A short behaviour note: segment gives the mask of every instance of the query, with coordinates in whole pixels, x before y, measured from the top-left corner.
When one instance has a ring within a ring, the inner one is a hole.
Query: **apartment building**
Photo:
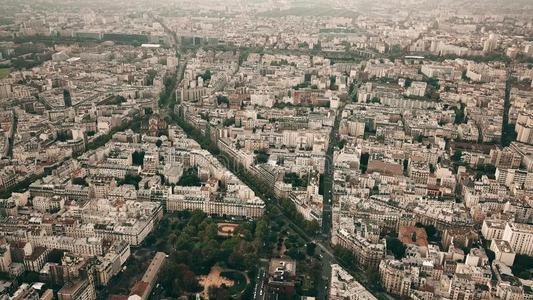
[[[518,254],[523,254],[531,256],[533,255],[533,225],[529,224],[508,222],[505,226],[505,228],[502,236],[502,240],[508,241],[510,245],[514,252]]]

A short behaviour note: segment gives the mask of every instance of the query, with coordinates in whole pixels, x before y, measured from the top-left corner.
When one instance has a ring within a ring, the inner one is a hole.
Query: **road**
[[[322,265],[321,280],[318,284],[317,288],[318,292],[317,299],[327,299],[329,282],[331,274],[331,264],[340,264],[337,260],[329,244],[331,231],[331,209],[333,178],[333,154],[338,141],[338,131],[345,103],[342,101],[336,112],[334,125],[330,134],[330,142],[326,154],[326,161],[324,183],[324,206],[322,230],[323,235],[317,238],[312,238],[289,217],[285,213],[283,209],[279,204],[278,199],[269,198],[258,190],[254,190],[257,196],[261,198],[266,204],[277,208],[282,214],[279,216],[307,243],[314,242],[320,251]],[[259,278],[256,278],[256,283],[254,287],[254,299],[259,300],[264,300],[266,296],[266,290],[265,285],[268,267],[260,263],[259,272]],[[180,83],[184,68],[186,59],[182,62],[180,61],[177,74],[178,78],[177,85]],[[160,20],[153,18],[164,27],[168,35],[176,36]],[[248,181],[233,170],[229,170],[244,182]],[[358,272],[356,278],[361,278],[363,272]],[[177,53],[178,51],[177,41],[174,45]],[[163,110],[173,109],[166,106]],[[213,155],[219,159],[223,159],[218,155]],[[193,135],[188,137],[194,139]],[[365,285],[365,281],[360,282]],[[226,162],[220,161],[224,164]]]
[[[268,265],[268,261],[265,261],[261,260],[260,263],[258,270],[258,273],[255,279],[255,283],[253,295],[253,299],[258,300],[266,300],[266,296],[267,292],[266,288],[267,280]]]
[[[278,208],[282,213],[279,217],[283,219],[305,242],[314,242],[321,251],[322,257],[322,276],[323,280],[318,285],[319,295],[317,295],[317,299],[327,299],[327,291],[326,287],[329,282],[331,264],[340,264],[333,253],[333,251],[329,245],[329,232],[316,239],[313,239],[288,216],[284,212],[283,208],[278,204],[279,200],[268,198],[259,191],[250,186],[257,196],[263,200],[269,206]],[[368,282],[362,278],[364,273],[363,271],[355,273],[348,271],[366,287]],[[326,218],[330,220],[326,226],[331,229],[331,206],[329,203]],[[244,182],[246,182],[248,178],[244,178],[239,174],[234,172],[233,170],[229,169],[232,173]],[[213,153],[210,153],[222,161],[220,163],[226,163],[221,156]],[[260,293],[264,288],[264,287],[255,286],[255,291]],[[324,193],[331,193],[331,187],[327,191],[324,189]],[[194,139],[194,136],[188,135],[189,138]],[[257,294],[255,299],[264,299],[262,298],[257,298]],[[332,170],[332,166],[330,166],[331,172]],[[332,182],[328,183],[331,185]],[[196,141],[200,143],[197,139]]]
[[[331,224],[331,204],[328,202],[324,212],[327,229],[323,230],[323,234],[317,238],[313,239],[287,215],[279,204],[279,200],[270,198],[263,194],[259,191],[250,186],[257,196],[263,200],[268,206],[275,207],[283,214],[278,215],[295,231],[305,242],[314,242],[322,255],[322,269],[321,280],[318,284],[317,288],[318,292],[317,299],[327,299],[330,274],[331,274],[331,264],[341,264],[336,258],[331,247],[329,245],[329,240]],[[256,284],[254,290],[256,293],[254,299],[259,299],[264,300],[266,291],[264,284]],[[329,187],[323,191],[330,194],[327,199],[331,200],[331,195],[332,177],[333,165],[328,166],[330,174],[328,181]],[[362,279],[363,271],[355,273],[348,271],[364,285],[368,283]],[[243,177],[238,173],[234,172],[234,170],[228,169],[236,176],[244,182],[248,179]],[[223,158],[215,153],[210,153],[220,160],[222,164],[226,163]],[[336,136],[339,124],[336,117],[336,128],[332,134]],[[195,136],[188,135],[188,138],[195,139]],[[261,276],[259,283],[265,281]],[[336,144],[336,137],[334,139],[335,142],[330,144]],[[195,140],[200,143],[202,141]],[[327,175],[324,181],[326,182]]]
[[[331,264],[336,263],[336,260],[334,255],[329,247],[329,242],[331,238],[332,220],[333,188],[334,164],[334,152],[339,140],[338,131],[342,114],[346,102],[341,102],[341,103],[336,112],[333,127],[330,133],[328,148],[325,157],[325,167],[323,185],[323,190],[324,194],[323,201],[322,230],[323,236],[323,240],[313,240],[320,250],[319,258],[321,256],[321,280],[317,287],[319,299],[327,299],[331,273]]]
[[[179,61],[176,74],[177,77],[175,90],[176,96],[176,104],[180,103],[181,101],[181,96],[179,92],[178,94],[178,87],[179,87],[182,80],[183,79],[187,61],[185,60],[187,59],[183,59]],[[174,110],[174,108],[170,108],[173,110]]]
[[[329,231],[331,227],[331,205],[328,203],[326,215],[326,219],[329,220],[326,225],[328,229],[323,232],[327,232],[324,236],[317,239],[313,239],[288,216],[284,212],[283,208],[279,205],[279,201],[276,199],[269,198],[258,190],[254,190],[257,196],[261,198],[267,205],[275,207],[282,213],[280,216],[305,242],[314,242],[321,251],[322,257],[322,280],[318,284],[318,292],[317,299],[327,299],[327,290],[326,288],[329,284],[330,271],[331,269],[330,265],[334,263],[338,263],[332,250],[329,245]],[[334,138],[331,145],[335,145],[337,140],[336,136],[340,120],[340,116],[343,106],[337,111],[337,113],[334,128],[332,131]],[[260,285],[256,284],[254,292],[256,292],[255,299],[264,299],[265,293],[264,285]],[[231,173],[232,172],[244,182],[247,182],[246,178],[242,178],[239,174],[230,169]],[[329,179],[329,187],[327,192],[330,193],[332,183]],[[332,177],[332,167],[330,164],[330,178]],[[219,155],[213,155],[219,159],[224,159]],[[333,146],[331,146],[330,153],[333,153]],[[188,137],[194,139],[193,135]],[[259,283],[264,282],[262,279]],[[260,296],[256,296],[258,292]],[[332,199],[330,194],[329,199]]]
[[[324,203],[322,221],[322,230],[328,240],[331,234],[332,219],[333,184],[334,166],[333,155],[334,157],[334,152],[339,140],[338,131],[341,119],[342,119],[342,112],[346,103],[342,101],[336,112],[335,117],[334,124],[330,134],[328,147],[325,158],[325,169],[323,182],[324,186],[323,190],[324,194],[323,203]]]
[[[507,67],[507,76],[505,90],[504,98],[502,128],[502,132],[501,143],[503,147],[507,146],[509,145],[506,145],[508,139],[504,137],[508,127],[509,119],[510,101],[510,97],[512,86],[512,74],[513,66],[512,62],[510,62]]]
[[[185,56],[179,60],[175,76],[176,76],[176,84],[173,88],[176,94],[176,98],[178,104],[181,100],[177,89],[180,85],[183,78],[186,67],[187,61],[189,57]],[[180,57],[179,49],[179,45],[176,33],[169,29],[167,25],[159,18],[150,13],[150,17],[156,22],[160,24],[163,28],[165,32],[170,38],[172,42],[172,48],[174,48],[177,57]],[[174,107],[166,107],[161,111],[165,116],[174,111]]]
[[[162,28],[163,26],[164,31],[170,38],[172,43],[172,47],[175,49],[177,57],[179,54],[178,49],[178,45],[179,45],[176,33],[169,28],[168,27],[159,16],[158,18],[151,13],[149,13],[149,15],[153,20],[161,25]]]
[[[18,120],[17,115],[15,110],[12,110],[13,116],[13,118],[11,124],[11,128],[9,132],[9,136],[7,140],[8,142],[5,155],[6,157],[12,159],[13,155],[13,151],[15,140],[15,134],[17,130]]]

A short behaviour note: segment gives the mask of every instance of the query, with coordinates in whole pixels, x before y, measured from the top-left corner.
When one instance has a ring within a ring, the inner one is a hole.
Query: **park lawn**
[[[10,69],[8,68],[0,68],[0,79],[2,79],[6,77],[10,74]]]

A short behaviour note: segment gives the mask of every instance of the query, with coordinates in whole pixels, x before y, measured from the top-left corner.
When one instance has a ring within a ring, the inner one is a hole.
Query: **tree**
[[[210,220],[205,219],[198,227],[199,232],[198,233],[198,237],[199,235],[201,241],[205,243],[209,243],[210,242],[216,238],[218,232],[218,228],[217,225]]]
[[[305,42],[298,43],[298,47],[301,48],[307,49],[309,48],[309,44],[308,43],[304,41]]]
[[[119,105],[127,101],[126,98],[120,95],[118,95],[116,96],[105,103],[112,105]]]
[[[337,146],[339,149],[343,149],[346,144],[347,144],[347,140],[343,139],[342,139],[338,141]]]
[[[52,249],[50,252],[49,256],[48,254],[48,261],[50,262],[57,263],[61,264],[61,261],[64,255],[64,251],[62,250],[57,249]]]
[[[69,133],[68,135],[67,131],[58,131],[56,135],[56,137],[57,141],[64,142],[66,142],[69,138]]]
[[[515,276],[525,279],[528,279],[533,278],[533,257],[521,254],[517,254],[515,258],[514,263],[512,267],[512,271]]]
[[[227,288],[224,286],[220,287],[212,286],[208,288],[209,299],[223,299],[221,300],[231,299],[231,296]]]
[[[235,123],[235,118],[233,117],[225,119],[224,118],[223,125],[224,127],[228,127],[234,125]]]
[[[466,123],[467,121],[465,114],[465,106],[462,102],[460,105],[460,108],[454,107],[455,113],[454,125],[455,124],[457,124]]]
[[[28,60],[19,57],[11,61],[12,66],[17,69],[27,69],[32,68],[40,64],[41,62],[37,60]]]
[[[226,96],[220,95],[219,94],[216,98],[218,106],[219,105],[220,105],[224,104],[229,105],[229,100]]]
[[[125,179],[120,179],[116,182],[118,186],[126,184],[133,185],[138,189],[139,187],[138,185],[141,180],[142,180],[141,176],[129,174],[126,174],[124,178]]]
[[[244,255],[241,253],[237,251],[233,251],[229,257],[228,258],[227,262],[229,267],[233,268],[237,270],[243,270],[245,266],[244,263]]]
[[[505,147],[509,146],[512,142],[516,140],[517,136],[517,132],[515,130],[515,125],[511,124],[506,124],[503,126],[503,130],[501,138],[501,144],[504,148]]]
[[[404,257],[405,255],[406,248],[405,246],[398,238],[389,236],[386,239],[386,241],[387,249],[392,252],[392,253],[396,259],[400,259]]]
[[[64,89],[63,91],[63,95],[64,105],[67,109],[68,108],[72,106],[72,100],[70,92],[68,89]]]
[[[379,271],[374,268],[368,268],[366,272],[366,277],[368,278],[368,282],[372,288],[373,287],[375,289],[379,289],[380,287],[380,276]]]
[[[145,153],[144,151],[139,151],[135,150],[132,154],[132,162],[134,166],[142,166],[143,164]]]
[[[361,154],[360,163],[360,168],[362,173],[366,173],[370,156],[369,153],[363,153]]]
[[[162,144],[162,141],[159,139],[158,139],[155,144],[156,144],[157,147],[160,148]]]
[[[255,239],[259,241],[263,241],[268,235],[270,230],[269,225],[265,218],[261,218],[257,223],[255,227]],[[244,229],[244,224],[240,226],[239,225],[239,229]]]
[[[394,45],[393,45],[388,49],[387,54],[390,59],[393,59],[398,58],[404,55],[405,53],[403,48],[398,44]]]
[[[145,85],[150,86],[154,85],[153,84],[153,82],[157,74],[157,71],[151,69],[147,71],[147,74],[145,78]]]
[[[160,108],[167,107],[173,107],[176,101],[176,96],[175,89],[177,82],[177,78],[174,73],[174,75],[165,77],[164,82],[164,88],[160,95],[159,100],[159,106]]]
[[[189,221],[187,225],[192,227],[196,227],[200,225],[207,216],[207,214],[202,211],[197,209],[198,210],[195,210],[191,213]]]
[[[429,240],[436,242],[437,242],[440,240],[438,232],[434,225],[430,224],[429,225],[425,225],[419,222],[418,221],[415,225],[415,227],[422,228],[424,228]]]
[[[255,151],[256,156],[255,159],[256,164],[267,163],[269,158],[269,155],[266,150],[262,149],[260,150]]]
[[[184,173],[178,182],[177,185],[184,186],[202,186],[201,181],[197,174],[198,172],[196,168],[191,168],[184,172]]]
[[[493,262],[495,258],[495,254],[494,251],[493,251],[489,249],[486,248],[484,249],[488,258],[490,263],[492,263]],[[464,251],[463,249],[464,253],[469,253],[469,251]]]
[[[330,86],[329,84],[330,90],[338,90],[338,86],[336,84],[336,76],[332,75],[331,77],[330,75]]]
[[[177,279],[176,269],[177,267],[175,262],[170,261],[163,265],[163,267],[160,272],[158,276],[162,287],[165,291],[166,296],[178,297],[182,292]]]
[[[168,236],[168,242],[172,247],[175,251],[175,247],[178,240],[178,237],[174,232],[169,235]]]
[[[424,228],[426,232],[429,237],[435,236],[438,232],[434,225],[430,224],[426,226],[424,226]]]
[[[455,150],[453,155],[451,156],[451,160],[455,162],[460,162],[462,157],[462,151],[460,150]]]
[[[305,259],[305,254],[302,253],[299,248],[293,247],[289,249],[288,249],[286,253],[287,255],[293,259],[297,260],[301,260]]]
[[[173,272],[179,273],[178,278],[181,285],[186,291],[194,293],[194,292],[198,292],[201,288],[196,277],[196,276],[187,265],[183,264],[179,264],[177,268],[178,269]]]
[[[307,242],[306,249],[306,254],[309,256],[313,256],[315,253],[316,248],[316,244],[312,242],[308,243]]]
[[[177,239],[175,248],[179,250],[186,250],[191,248],[192,247],[191,240],[191,236],[187,233],[186,232],[182,232]]]
[[[307,178],[301,178],[298,174],[293,172],[288,172],[290,173],[285,173],[283,180],[285,184],[286,183],[290,184],[294,187],[306,187],[308,186],[308,182]]]
[[[311,221],[306,221],[305,224],[305,231],[313,235],[314,234],[320,230],[320,224],[315,220]]]
[[[300,83],[294,86],[293,87],[294,90],[297,90],[309,87],[310,83],[311,82],[305,81],[302,83]]]
[[[85,178],[76,177],[72,179],[72,184],[77,185],[84,186],[88,186],[88,184],[86,180],[85,179]]]
[[[379,187],[378,185],[374,185],[371,190],[370,193],[370,195],[379,195]]]
[[[490,178],[495,179],[495,176],[496,166],[495,166],[491,164],[481,164],[483,165],[478,165],[476,169],[476,179],[479,179],[484,175],[488,176]]]
[[[210,70],[206,70],[203,74],[199,75],[203,80],[205,82],[210,80],[212,76],[212,74]]]
[[[351,268],[355,268],[356,266],[356,260],[353,253],[347,249],[341,247],[341,246],[337,245],[333,247],[335,257],[340,261],[343,266]]]

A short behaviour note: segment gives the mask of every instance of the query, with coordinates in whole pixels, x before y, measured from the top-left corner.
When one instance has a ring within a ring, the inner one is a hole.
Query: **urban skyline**
[[[524,300],[533,298],[533,0],[401,0],[381,1],[359,0],[158,0],[154,1],[0,0],[0,300],[151,299],[299,299],[363,300],[382,299]]]

